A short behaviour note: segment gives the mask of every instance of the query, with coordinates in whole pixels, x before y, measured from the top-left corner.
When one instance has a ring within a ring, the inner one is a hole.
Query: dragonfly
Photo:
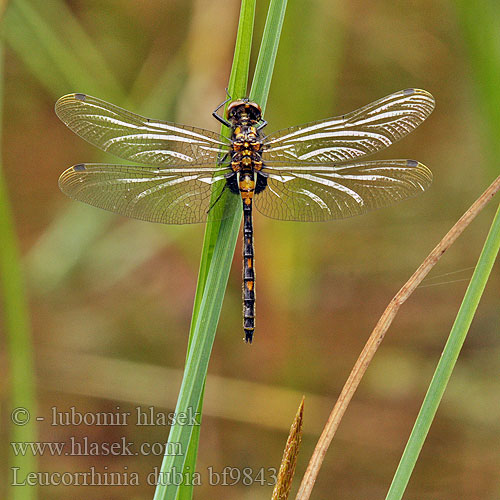
[[[60,97],[55,106],[56,115],[75,133],[100,149],[133,163],[129,165],[96,163],[78,164],[64,171],[59,180],[60,189],[71,198],[129,217],[158,223],[181,224],[205,222],[210,212],[215,219],[224,217],[224,211],[217,210],[224,196],[240,196],[243,208],[243,326],[245,342],[252,343],[255,327],[255,277],[252,210],[254,206],[262,215],[279,220],[317,222],[356,216],[375,208],[384,207],[424,191],[432,181],[432,172],[420,162],[408,159],[366,160],[367,156],[384,149],[411,132],[429,116],[434,107],[434,97],[425,90],[405,89],[382,98],[350,113],[284,129],[267,135],[263,132],[266,125],[260,105],[247,98],[224,101],[212,115],[230,130],[230,137],[199,128],[146,118],[89,95],[76,93]],[[222,117],[217,111],[228,102],[226,112]]]

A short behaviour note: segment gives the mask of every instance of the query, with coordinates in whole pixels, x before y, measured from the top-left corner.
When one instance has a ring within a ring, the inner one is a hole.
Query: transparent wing
[[[324,221],[360,215],[372,209],[386,206],[424,191],[432,182],[432,174],[428,168],[415,160],[379,160],[337,165],[279,165],[267,166],[261,171],[268,175],[268,187],[255,197],[255,207],[263,214],[274,219],[302,221]]]
[[[91,96],[76,93],[63,96],[56,102],[55,111],[59,118],[74,132],[92,144],[105,151],[127,160],[146,164],[166,166],[171,165],[179,167],[205,163],[215,163],[219,153],[228,151],[228,144],[221,141],[219,135],[214,132],[182,125],[148,119]]]
[[[387,147],[412,131],[429,116],[434,107],[434,97],[424,90],[407,89],[387,96],[348,114],[333,118],[326,119],[282,130],[268,136],[264,142],[265,151],[263,157],[264,163],[299,161],[310,163],[335,162],[343,162],[376,152]]]
[[[228,169],[219,169],[203,166],[194,166],[190,168],[169,168],[165,169],[134,166],[103,164],[79,164],[68,169],[59,177],[59,186],[66,195],[94,206],[126,216],[147,221],[174,224],[196,223],[205,221],[210,205],[212,186],[216,182],[221,190],[225,184],[224,174]]]

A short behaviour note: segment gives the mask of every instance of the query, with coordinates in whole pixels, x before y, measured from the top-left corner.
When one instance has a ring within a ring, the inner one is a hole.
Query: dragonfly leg
[[[207,214],[210,213],[210,212],[217,203],[221,198],[227,186],[227,183],[225,183],[223,188],[221,192],[216,199],[211,205],[207,211]]]
[[[231,128],[231,124],[226,120],[222,117],[217,114],[218,110],[224,106],[226,104],[232,100],[232,97],[228,94],[228,90],[226,87],[226,93],[229,97],[223,102],[214,110],[212,114],[214,118],[224,125],[229,128]]]
[[[226,152],[223,157],[219,160],[217,161],[218,165],[223,165],[226,160],[228,157],[229,156],[229,152]]]
[[[267,127],[268,122],[265,120],[263,120],[261,124],[257,127],[257,132],[260,132],[266,125]]]

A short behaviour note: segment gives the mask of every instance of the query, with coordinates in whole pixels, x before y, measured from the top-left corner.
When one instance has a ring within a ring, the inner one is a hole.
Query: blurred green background
[[[301,478],[323,424],[361,348],[387,303],[439,240],[500,171],[500,11],[495,2],[436,1],[390,2],[312,0],[289,3],[267,109],[268,131],[350,111],[397,90],[417,86],[433,93],[437,108],[424,125],[380,157],[418,159],[434,172],[434,184],[424,195],[362,217],[323,224],[285,223],[255,215],[257,283],[257,330],[253,346],[242,343],[241,310],[241,243],[237,248],[209,371],[198,465],[204,484],[195,490],[195,498],[270,499],[270,486],[209,486],[207,469],[278,467],[289,426],[302,394],[306,395],[304,439],[296,476]],[[88,93],[148,116],[218,130],[210,112],[224,99],[234,45],[239,1],[78,0],[11,0],[4,15],[5,62],[4,69],[3,167],[23,259],[35,352],[38,413],[47,419],[38,425],[39,441],[69,442],[71,436],[97,441],[165,442],[168,427],[65,427],[49,425],[52,406],[63,412],[74,406],[81,412],[131,411],[152,406],[160,412],[173,411],[181,379],[204,226],[162,226],[121,218],[69,200],[57,188],[57,178],[65,168],[78,162],[113,161],[72,133],[55,116],[52,105],[59,96],[74,91]],[[384,497],[483,243],[496,206],[494,201],[463,235],[400,312],[345,417],[324,464],[313,497],[361,500]],[[404,498],[417,500],[500,499],[500,426],[500,279],[497,268],[488,286],[446,394]],[[161,456],[57,457],[45,455],[39,462],[40,471],[86,471],[91,468],[141,473],[140,487],[43,487],[39,498],[152,499],[154,489],[143,480],[161,461]],[[9,441],[9,359],[2,343],[2,443]],[[258,48],[268,3],[259,0],[254,43]],[[0,461],[7,463],[10,450],[6,443]],[[4,470],[1,484],[10,483],[11,474]]]

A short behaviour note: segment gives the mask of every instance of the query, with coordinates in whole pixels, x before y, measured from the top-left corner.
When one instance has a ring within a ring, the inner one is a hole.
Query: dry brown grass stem
[[[341,420],[362,378],[400,307],[409,297],[430,271],[444,253],[455,241],[470,223],[500,189],[500,175],[464,214],[426,258],[415,272],[394,297],[385,310],[371,334],[352,370],[330,415],[313,453],[297,494],[296,500],[308,500],[328,448],[337,430]]]

